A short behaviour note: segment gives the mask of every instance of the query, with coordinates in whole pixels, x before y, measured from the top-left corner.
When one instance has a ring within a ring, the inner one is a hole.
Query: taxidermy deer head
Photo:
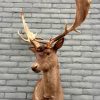
[[[43,77],[41,81],[39,81],[34,91],[33,98],[32,100],[63,100],[63,94],[60,82],[59,67],[58,61],[56,53],[58,49],[62,47],[64,41],[64,37],[69,33],[73,31],[78,32],[76,28],[81,25],[81,24],[85,19],[88,13],[88,12],[90,5],[91,0],[76,0],[76,16],[74,21],[70,27],[69,26],[68,28],[66,23],[64,31],[60,34],[53,38],[51,38],[47,41],[38,37],[37,38],[37,34],[35,34],[30,31],[28,26],[26,22],[25,21],[23,10],[21,13],[21,16],[24,28],[23,33],[26,33],[27,39],[24,38],[22,33],[19,33],[18,31],[19,36],[25,41],[30,43],[33,46],[29,48],[35,53],[36,59],[35,63],[33,63],[32,68],[33,71],[37,73],[41,71],[43,72]]]

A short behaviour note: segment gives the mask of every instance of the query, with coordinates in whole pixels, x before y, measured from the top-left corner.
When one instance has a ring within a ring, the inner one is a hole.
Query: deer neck
[[[59,69],[59,65],[52,67],[48,72],[44,72],[43,75],[44,89],[44,96],[47,97],[52,97],[50,96],[55,97],[57,94],[58,93],[60,92],[60,86],[61,88],[60,82],[60,78]]]

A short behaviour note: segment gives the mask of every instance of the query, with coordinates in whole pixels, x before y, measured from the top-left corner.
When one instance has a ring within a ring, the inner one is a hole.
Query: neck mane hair
[[[43,78],[44,86],[43,85],[44,89],[44,96],[47,97],[49,96],[54,97],[60,92],[60,85],[61,87],[60,80],[60,75],[59,70],[59,66],[57,63],[57,65],[51,68],[48,72],[44,72],[43,74]]]

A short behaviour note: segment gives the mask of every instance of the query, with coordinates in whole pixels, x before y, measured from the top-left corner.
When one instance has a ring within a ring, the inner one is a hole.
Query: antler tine
[[[27,38],[26,40],[21,34],[21,32],[20,34],[18,30],[18,34],[21,38],[23,40],[27,42],[29,42]]]
[[[32,33],[29,28],[25,20],[24,15],[23,8],[21,12],[21,17],[23,24],[24,29],[24,33],[26,33],[27,39],[26,39],[22,36],[23,35],[19,33],[19,32],[18,30],[18,35],[25,41],[30,43],[36,47],[37,48],[40,46],[39,41],[35,41],[37,40],[36,36],[37,34]]]
[[[91,0],[76,0],[76,15],[74,23],[72,24],[73,25],[68,28],[67,29],[67,25],[66,23],[65,28],[64,32],[56,37],[52,38],[49,42],[49,44],[51,44],[55,42],[61,38],[62,38],[70,32],[73,31],[78,32],[76,29],[77,27],[81,25],[81,24],[85,19],[88,13],[89,8],[90,6]]]

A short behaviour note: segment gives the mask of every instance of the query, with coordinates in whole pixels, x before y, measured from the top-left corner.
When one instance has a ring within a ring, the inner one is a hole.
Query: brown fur
[[[64,40],[64,36],[66,36],[69,32],[74,31],[79,33],[80,32],[75,29],[79,26],[80,26],[85,19],[88,13],[88,12],[90,5],[91,0],[75,0],[76,2],[76,15],[75,19],[73,23],[70,27],[67,27],[67,23],[65,26],[64,32],[63,32],[57,36],[53,38],[49,39],[49,41],[40,41],[44,39],[38,38],[36,38],[36,34],[34,34],[30,31],[28,26],[26,22],[25,21],[24,14],[22,10],[21,16],[24,28],[24,33],[26,33],[27,37],[27,39],[26,39],[18,32],[19,36],[25,41],[30,43],[35,47],[30,48],[36,55],[36,62],[33,64],[32,69],[33,71],[38,72],[42,71],[43,72],[43,76],[41,80],[41,81],[38,82],[34,90],[33,96],[32,100],[63,100],[63,94],[60,81],[59,67],[56,52],[60,47],[62,47]]]
[[[43,71],[43,76],[41,80],[41,81],[38,82],[34,90],[34,91],[33,95],[32,100],[63,100],[63,92],[61,87],[60,78],[59,68],[58,61],[56,53],[57,52],[53,49],[46,49],[41,52],[35,52],[36,56],[36,62],[33,64],[32,69],[32,70],[36,72]]]

